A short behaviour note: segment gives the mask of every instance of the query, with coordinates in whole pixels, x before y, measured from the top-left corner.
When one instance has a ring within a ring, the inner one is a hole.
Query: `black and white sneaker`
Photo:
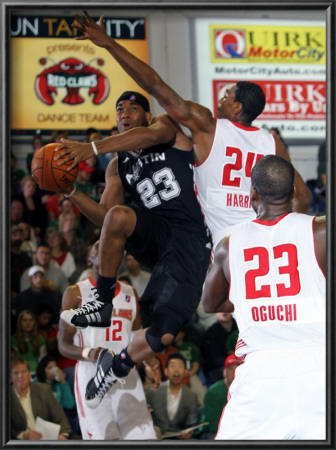
[[[118,378],[114,373],[112,367],[113,360],[115,356],[114,350],[104,349],[100,353],[97,360],[97,366],[96,373],[95,377],[90,380],[87,385],[86,389],[85,398],[85,402],[88,407],[93,409],[97,407],[100,403],[107,392],[117,381],[123,384],[126,382],[124,378]]]
[[[87,328],[88,326],[95,327],[109,327],[111,324],[111,318],[113,307],[112,303],[105,303],[99,300],[98,301],[99,296],[96,289],[92,289],[95,299],[90,301],[86,303],[81,307],[76,309],[72,309],[63,311],[60,316],[66,323],[77,328]]]

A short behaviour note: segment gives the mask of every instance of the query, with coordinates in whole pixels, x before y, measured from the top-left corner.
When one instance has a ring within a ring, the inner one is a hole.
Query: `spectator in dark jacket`
[[[61,296],[59,291],[49,289],[45,286],[44,271],[43,267],[37,265],[29,267],[28,274],[30,287],[18,294],[15,300],[15,306],[16,316],[20,315],[20,312],[26,309],[31,309],[36,315],[41,307],[46,304],[52,310],[52,319],[51,323],[57,327],[59,320],[61,305]]]
[[[60,425],[60,429],[57,440],[66,440],[69,436],[71,429],[67,418],[63,410],[54,395],[49,385],[40,383],[32,383],[29,365],[23,360],[19,358],[12,359],[11,370],[11,378],[12,382],[11,395],[11,439],[36,440],[42,439],[43,435],[36,429],[36,419],[39,417],[44,420]]]
[[[237,326],[236,322],[233,318],[231,313],[223,313],[221,312],[217,314],[218,321],[208,328],[204,335],[201,345],[201,350],[203,361],[202,365],[206,378],[208,386],[223,378],[223,368],[225,360],[229,353],[228,352],[227,341],[230,335],[237,330]]]

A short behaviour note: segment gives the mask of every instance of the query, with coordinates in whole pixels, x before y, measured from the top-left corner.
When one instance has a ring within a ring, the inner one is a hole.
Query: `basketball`
[[[67,169],[71,164],[72,160],[60,166],[58,164],[62,159],[54,161],[55,149],[61,144],[57,143],[51,143],[42,147],[36,151],[33,157],[31,165],[31,173],[40,188],[50,191],[57,192],[61,192],[76,180],[78,173],[78,166],[68,172]]]

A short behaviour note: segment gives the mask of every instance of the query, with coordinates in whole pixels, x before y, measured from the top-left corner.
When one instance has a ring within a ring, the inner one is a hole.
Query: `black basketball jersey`
[[[118,153],[118,172],[124,188],[130,195],[133,203],[142,205],[148,209],[154,214],[162,215],[184,228],[205,230],[204,221],[194,190],[193,179],[193,164],[194,158],[193,151],[184,151],[163,144],[141,150],[140,156],[136,156],[129,152]]]

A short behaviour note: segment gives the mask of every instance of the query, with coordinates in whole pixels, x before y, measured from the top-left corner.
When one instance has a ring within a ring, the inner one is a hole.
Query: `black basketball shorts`
[[[132,209],[137,213],[137,222],[135,230],[131,237],[127,240],[126,250],[131,253],[140,262],[152,267],[151,277],[145,290],[139,301],[142,312],[155,320],[155,315],[162,317],[167,314],[167,320],[173,320],[179,323],[179,328],[189,322],[199,303],[201,297],[203,285],[210,261],[209,239],[202,230],[187,229],[187,224],[182,224],[153,213],[146,209],[132,205]]]

